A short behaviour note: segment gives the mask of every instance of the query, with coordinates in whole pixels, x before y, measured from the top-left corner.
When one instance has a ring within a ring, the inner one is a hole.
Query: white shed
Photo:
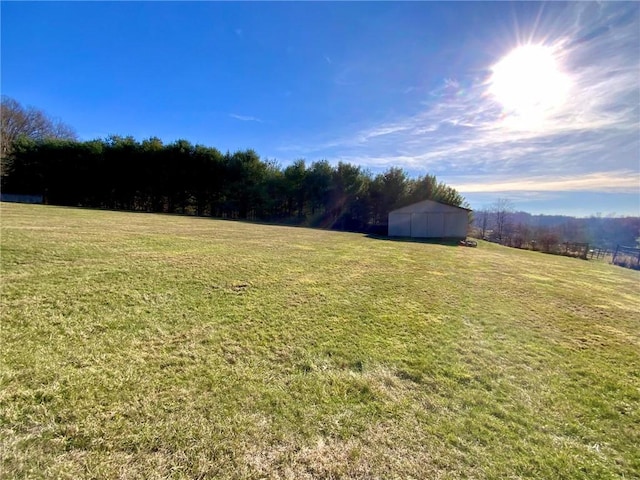
[[[432,200],[426,200],[391,211],[388,217],[388,236],[426,238],[466,238],[469,221],[469,209],[448,205]]]

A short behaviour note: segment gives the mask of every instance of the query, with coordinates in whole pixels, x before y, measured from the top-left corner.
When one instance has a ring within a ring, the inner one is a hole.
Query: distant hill
[[[508,214],[508,235],[520,235],[524,241],[537,240],[540,236],[554,234],[560,242],[586,242],[594,246],[605,248],[613,248],[617,245],[636,246],[640,240],[640,217],[620,217],[593,215],[595,216],[580,218],[562,215],[536,215],[525,212],[519,211]],[[483,211],[479,211],[474,214],[473,228],[477,231],[482,228]],[[493,227],[493,214],[488,211],[487,230],[491,231]]]

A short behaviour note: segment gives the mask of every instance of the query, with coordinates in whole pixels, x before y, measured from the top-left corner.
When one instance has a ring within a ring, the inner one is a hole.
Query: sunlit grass
[[[0,421],[3,478],[629,478],[640,476],[640,316],[639,273],[606,264],[516,250],[480,242],[478,249],[375,239],[355,234],[183,217],[1,204],[2,298]]]

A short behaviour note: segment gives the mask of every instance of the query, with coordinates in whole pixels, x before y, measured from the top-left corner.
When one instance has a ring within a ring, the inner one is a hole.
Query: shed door
[[[434,213],[429,213],[428,228],[428,237],[445,237],[444,218],[444,213]]]
[[[423,238],[428,237],[428,224],[427,213],[411,213],[411,236],[414,237]]]
[[[447,214],[445,217],[445,232],[447,237],[466,237],[468,222],[468,216],[465,211],[464,213],[459,213]]]
[[[408,237],[411,236],[411,215],[409,214],[393,213],[389,215],[389,221],[388,232],[390,236],[404,236]]]

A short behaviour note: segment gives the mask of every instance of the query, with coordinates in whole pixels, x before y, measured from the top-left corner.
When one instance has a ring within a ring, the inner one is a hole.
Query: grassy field
[[[1,204],[2,311],[0,361],[1,478],[228,478],[232,479],[379,478],[453,479],[462,478],[640,478],[640,273],[605,264],[506,248],[484,242],[474,248],[374,239],[362,235],[196,218]]]

